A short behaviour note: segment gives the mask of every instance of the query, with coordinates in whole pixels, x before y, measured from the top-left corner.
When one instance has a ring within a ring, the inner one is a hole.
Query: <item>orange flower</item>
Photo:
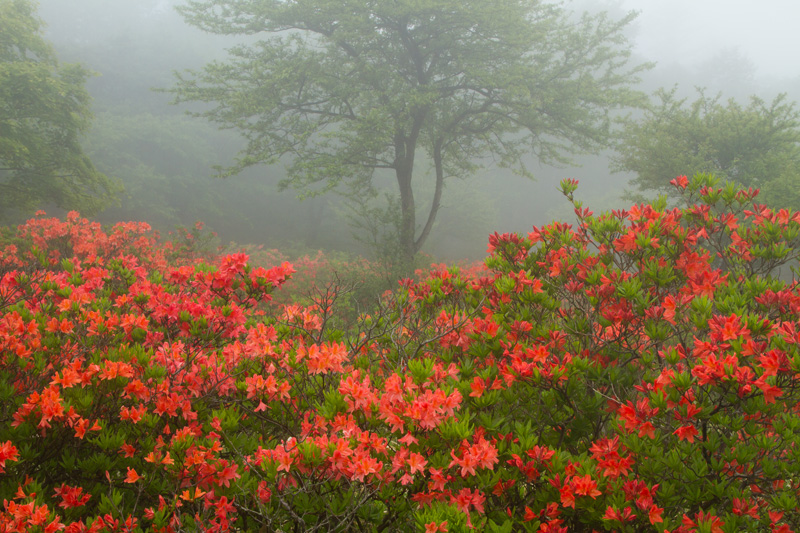
[[[435,522],[431,522],[425,525],[425,533],[429,533],[446,532],[448,531],[447,525],[447,521],[444,521],[438,524]]]
[[[694,436],[698,434],[697,429],[692,425],[687,425],[679,428],[672,433],[677,435],[680,440],[687,440],[691,443],[695,442],[694,441]]]
[[[481,397],[485,389],[485,384],[484,380],[480,377],[476,376],[470,386],[471,386],[472,392],[468,395],[471,397]]]
[[[127,475],[124,481],[126,483],[134,483],[136,482],[140,479],[142,479],[142,476],[138,475],[135,470],[130,468],[131,467],[127,467]]]

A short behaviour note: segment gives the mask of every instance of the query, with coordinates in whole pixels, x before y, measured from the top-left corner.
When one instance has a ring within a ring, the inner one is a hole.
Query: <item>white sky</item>
[[[758,75],[795,78],[800,76],[800,0],[620,0],[619,4],[625,10],[635,10],[640,12],[635,24],[638,30],[635,40],[636,48],[649,59],[666,63],[693,64],[710,58],[723,48],[736,48],[755,65]]]

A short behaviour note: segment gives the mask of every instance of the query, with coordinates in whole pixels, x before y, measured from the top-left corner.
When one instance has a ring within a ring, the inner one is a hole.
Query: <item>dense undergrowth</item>
[[[310,257],[296,265],[254,251],[204,257],[184,242],[163,242],[142,223],[119,224],[107,230],[72,213],[64,220],[39,217],[4,235],[0,268],[0,531],[599,531],[791,531],[800,528],[797,500],[800,469],[800,294],[792,269],[799,256],[800,214],[758,206],[756,193],[699,176],[674,180],[687,205],[676,209],[661,202],[596,215],[574,200],[577,224],[554,223],[526,234],[491,235],[484,269],[433,267],[385,292],[378,282],[355,298],[364,280],[381,279],[373,264],[355,264],[332,272],[325,257]],[[571,200],[576,184],[566,180],[561,187]]]

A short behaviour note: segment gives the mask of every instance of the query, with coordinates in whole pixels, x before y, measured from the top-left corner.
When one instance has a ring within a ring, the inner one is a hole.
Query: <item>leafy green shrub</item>
[[[249,267],[246,254],[230,254],[208,262],[167,262],[163,245],[141,225],[125,225],[109,233],[79,217],[33,220],[17,230],[30,247],[6,246],[0,255],[0,484],[0,529],[7,531],[292,531],[673,531],[791,531],[800,527],[798,500],[800,421],[800,290],[776,269],[797,262],[800,214],[753,204],[757,191],[719,185],[709,175],[672,182],[688,201],[684,209],[647,204],[596,215],[575,201],[577,225],[554,223],[523,235],[492,235],[486,273],[439,268],[386,294],[351,334],[338,328],[330,306],[289,304],[268,310],[263,305],[294,271],[288,263],[270,269]],[[571,199],[577,184],[565,180],[562,191]]]

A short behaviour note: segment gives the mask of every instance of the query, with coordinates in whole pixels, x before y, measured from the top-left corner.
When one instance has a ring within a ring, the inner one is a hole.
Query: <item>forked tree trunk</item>
[[[444,176],[441,142],[437,142],[433,150],[433,155],[435,171],[435,189],[430,209],[426,218],[426,222],[419,235],[416,234],[416,205],[412,186],[413,170],[413,149],[403,153],[406,157],[398,161],[396,168],[396,174],[400,195],[401,218],[399,232],[400,243],[399,258],[397,256],[398,266],[402,273],[407,274],[412,273],[415,255],[421,250],[432,229],[441,204]]]

